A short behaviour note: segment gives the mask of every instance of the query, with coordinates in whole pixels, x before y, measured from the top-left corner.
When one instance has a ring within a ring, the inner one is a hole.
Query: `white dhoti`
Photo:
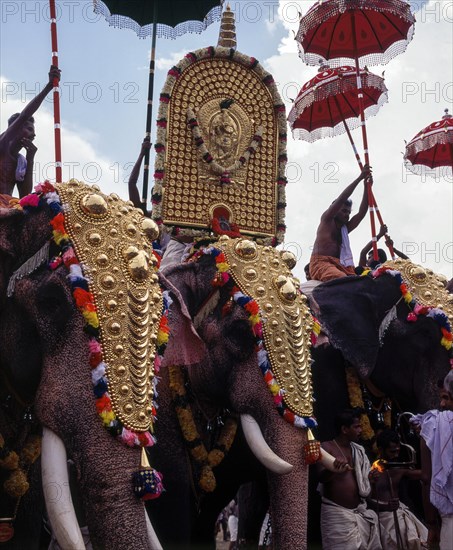
[[[322,544],[323,550],[381,550],[382,548],[379,537],[377,516],[374,511],[367,509],[365,504],[361,503],[357,508],[353,509],[344,508],[323,497],[321,508],[321,522]]]
[[[442,523],[440,537],[440,550],[451,550],[453,547],[453,514],[448,515],[442,515],[441,517]]]
[[[409,509],[405,504],[401,503],[396,513],[402,542],[402,547],[407,550],[420,550],[427,547],[428,530]],[[389,511],[379,512],[379,520],[381,531],[381,539],[383,550],[398,550],[397,534],[395,524],[394,513]]]

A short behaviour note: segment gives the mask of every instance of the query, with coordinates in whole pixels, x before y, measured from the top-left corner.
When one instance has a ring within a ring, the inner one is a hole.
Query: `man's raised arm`
[[[362,198],[360,206],[358,211],[350,220],[347,225],[348,233],[354,230],[361,222],[364,218],[368,210],[368,188],[366,184],[367,179],[371,177],[371,169],[366,165],[361,173],[360,178],[364,180],[364,186]]]
[[[10,141],[15,139],[21,134],[24,123],[28,121],[38,109],[41,105],[45,98],[52,89],[53,87],[53,82],[56,77],[59,81],[61,71],[55,66],[51,65],[49,73],[49,78],[48,82],[38,95],[35,96],[24,108],[18,117],[14,121],[5,131],[0,138],[2,142],[4,141],[9,144]]]
[[[352,183],[347,186],[337,198],[323,214],[321,219],[333,219],[338,213],[341,209],[343,205],[352,194],[360,182],[368,177],[371,173],[370,168],[366,165],[363,169],[359,177],[355,179]],[[365,206],[365,214],[366,212],[366,204]]]

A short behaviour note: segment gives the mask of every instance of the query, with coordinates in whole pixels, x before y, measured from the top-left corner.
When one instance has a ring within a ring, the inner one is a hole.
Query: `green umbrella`
[[[150,138],[152,113],[155,64],[156,37],[175,38],[188,32],[195,33],[200,33],[211,23],[220,19],[224,0],[93,0],[95,13],[103,15],[111,26],[122,28],[129,28],[135,31],[139,37],[144,38],[152,35],[152,46],[151,50],[148,95],[148,102],[146,124],[146,136]],[[146,209],[148,190],[149,168],[149,151],[147,151],[144,162],[144,174],[142,196],[143,207]]]

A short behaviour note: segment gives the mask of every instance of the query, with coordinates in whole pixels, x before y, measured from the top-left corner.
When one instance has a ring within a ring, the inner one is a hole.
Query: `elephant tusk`
[[[240,417],[243,431],[247,442],[254,455],[267,469],[277,474],[284,474],[288,473],[293,469],[292,465],[284,461],[273,452],[266,442],[263,436],[260,428],[258,424],[252,416],[244,414]]]
[[[163,549],[157,536],[149,518],[148,515],[145,509],[144,514],[145,512],[146,523],[149,541],[150,541],[150,546],[151,550],[163,550]]]
[[[69,485],[66,451],[62,440],[53,432],[44,426],[42,441],[42,481],[47,511],[56,539],[63,550],[85,550],[85,546],[73,506]]]

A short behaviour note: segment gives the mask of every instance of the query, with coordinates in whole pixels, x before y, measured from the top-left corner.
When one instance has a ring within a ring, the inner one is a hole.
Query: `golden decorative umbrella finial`
[[[219,37],[218,44],[219,47],[223,47],[236,49],[237,45],[236,35],[235,20],[235,14],[231,9],[229,3],[228,3],[225,10],[222,15]]]

